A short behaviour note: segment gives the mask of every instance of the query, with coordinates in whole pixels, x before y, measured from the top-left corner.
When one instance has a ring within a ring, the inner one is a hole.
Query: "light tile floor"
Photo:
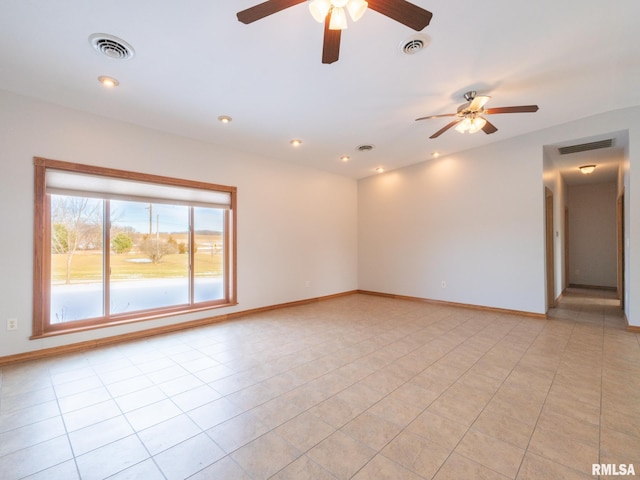
[[[0,371],[0,479],[62,479],[314,479],[590,479],[594,463],[632,464],[640,475],[640,336],[626,331],[617,300],[608,292],[572,289],[565,296],[548,320],[363,295],[354,295],[263,313],[216,325],[80,353],[4,367]]]

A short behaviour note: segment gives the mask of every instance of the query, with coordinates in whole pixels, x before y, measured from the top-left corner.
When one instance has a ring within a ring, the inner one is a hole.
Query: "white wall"
[[[361,289],[431,299],[539,313],[544,313],[544,220],[542,178],[542,145],[523,145],[516,139],[449,156],[359,181],[359,284]]]
[[[615,288],[617,284],[617,230],[616,225],[617,215],[616,211],[618,184],[612,183],[577,185],[569,187],[568,191],[569,207],[569,245],[570,283],[576,285],[611,287]]]
[[[315,170],[226,150],[212,145],[87,114],[0,91],[0,224],[3,228],[0,245],[0,356],[135,331],[172,323],[354,290],[357,286],[357,183],[353,180]],[[33,226],[33,156],[203,181],[238,187],[238,306],[194,314],[31,341]],[[18,318],[19,330],[7,332],[4,327],[7,318]]]
[[[0,356],[123,333],[187,320],[359,289],[539,313],[545,312],[544,237],[544,187],[548,183],[556,195],[560,184],[542,158],[542,145],[619,130],[628,130],[630,147],[622,173],[625,191],[626,255],[626,314],[630,324],[640,326],[640,294],[633,294],[635,281],[640,281],[640,257],[633,249],[633,239],[640,239],[640,176],[630,174],[640,163],[640,106],[611,112],[369,178],[359,182],[310,169],[227,150],[212,145],[114,121],[0,91],[0,223],[3,227],[0,246]],[[238,252],[239,305],[235,307],[39,340],[27,340],[31,333],[33,229],[33,155],[56,159],[238,186],[239,205]],[[19,318],[19,331],[7,332],[3,327],[7,318]],[[555,228],[562,232],[559,214]]]
[[[626,297],[625,312],[631,325],[640,325],[640,294],[632,294],[636,281],[640,281],[640,256],[633,251],[633,238],[640,239],[640,175],[631,175],[634,166],[640,165],[640,107],[633,107],[575,121],[479,148],[361,180],[358,188],[359,228],[359,287],[366,290],[539,313],[545,313],[544,234],[544,186],[548,186],[560,200],[555,212],[560,213],[566,196],[561,178],[549,162],[544,162],[542,146],[613,131],[628,130],[630,147],[624,173],[626,197]],[[556,272],[562,268],[561,239],[559,235],[556,239]],[[554,229],[562,233],[563,214],[556,214]],[[440,286],[442,279],[448,283],[445,289]],[[562,282],[557,282],[556,291],[560,290]]]

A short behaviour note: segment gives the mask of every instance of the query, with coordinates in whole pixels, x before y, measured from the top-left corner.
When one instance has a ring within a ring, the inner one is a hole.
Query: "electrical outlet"
[[[16,318],[12,318],[7,320],[7,330],[17,330],[18,328],[18,321]]]
[[[446,281],[442,280],[444,281],[441,281],[441,288],[444,288],[442,289],[446,288]]]

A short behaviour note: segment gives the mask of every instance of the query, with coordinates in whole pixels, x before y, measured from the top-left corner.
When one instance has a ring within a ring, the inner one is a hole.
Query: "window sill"
[[[108,322],[77,325],[71,325],[65,328],[58,328],[47,331],[39,335],[33,335],[28,338],[34,340],[69,334],[84,332],[105,328],[113,327],[154,320],[170,317],[175,317],[183,315],[239,305],[237,301],[231,302],[184,309],[184,308],[159,311],[147,314],[141,311],[139,315],[115,319]],[[171,331],[178,328],[183,329],[191,323],[195,324],[206,323],[205,319],[174,323],[173,324],[150,329],[150,334],[157,334],[159,330],[164,330]]]

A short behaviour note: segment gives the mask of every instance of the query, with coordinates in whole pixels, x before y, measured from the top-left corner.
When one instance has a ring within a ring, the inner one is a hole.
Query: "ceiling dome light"
[[[341,161],[346,163],[347,162],[350,160],[350,156],[346,155],[344,155],[340,157],[340,159]]]
[[[383,173],[385,171],[383,167],[378,167],[374,170],[378,173]]]
[[[230,123],[232,120],[232,118],[230,116],[222,115],[218,117],[218,119],[221,123],[226,124]]]
[[[98,76],[98,81],[104,86],[108,88],[113,88],[118,86],[120,82],[116,79],[108,76],[100,76],[99,78]]]
[[[294,139],[290,141],[290,144],[295,147],[297,147],[301,145],[302,143],[302,141],[298,139]]]
[[[582,174],[588,175],[592,173],[595,170],[596,166],[597,165],[583,165],[585,166],[580,166],[579,168]]]

